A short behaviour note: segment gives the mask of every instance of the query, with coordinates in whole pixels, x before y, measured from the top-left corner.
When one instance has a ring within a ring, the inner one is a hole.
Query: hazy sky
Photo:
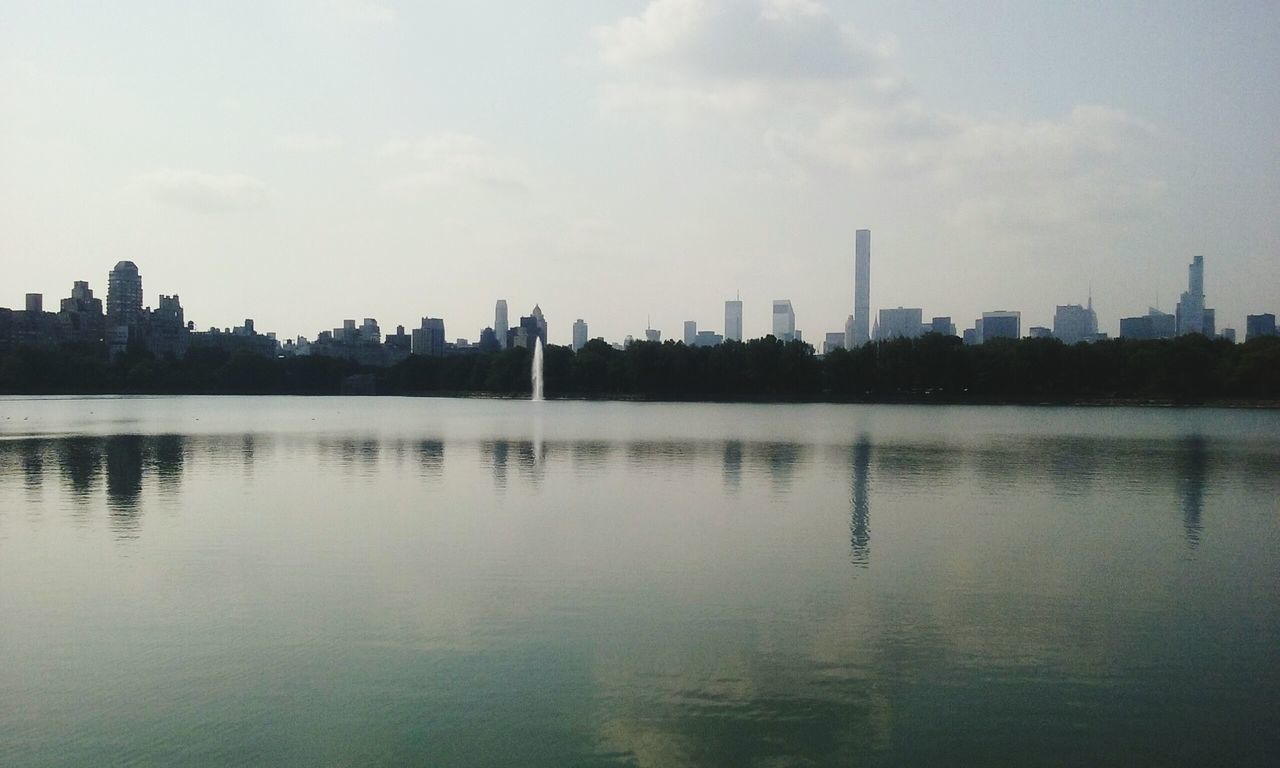
[[[1054,304],[1085,301],[1090,285],[1104,331],[1156,302],[1171,311],[1193,254],[1205,254],[1208,304],[1218,309],[1218,326],[1242,329],[1245,313],[1280,310],[1280,4],[1208,2],[853,2],[801,0],[560,0],[546,3],[361,0],[78,3],[4,0],[0,14],[0,305],[18,307],[25,292],[44,292],[47,308],[83,278],[105,298],[107,272],[118,259],[139,264],[147,303],[175,292],[200,329],[255,318],[259,329],[309,337],[348,318],[376,317],[387,332],[427,315],[444,317],[449,337],[477,338],[499,297],[509,300],[513,320],[540,302],[556,343],[567,343],[575,317],[612,341],[652,326],[677,339],[686,318],[721,331],[724,300],[741,291],[749,337],[769,331],[771,298],[790,298],[807,340],[841,329],[852,308],[854,229],[873,230],[872,307],[917,306],[967,327],[982,310],[1019,309],[1027,326],[1051,324]]]

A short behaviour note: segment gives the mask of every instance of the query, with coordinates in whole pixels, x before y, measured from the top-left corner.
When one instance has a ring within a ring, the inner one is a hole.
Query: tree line
[[[621,351],[600,340],[589,341],[577,354],[567,347],[548,346],[543,357],[547,397],[622,398],[665,400],[1000,403],[1062,403],[1108,401],[1195,403],[1230,401],[1280,401],[1280,338],[1268,337],[1237,344],[1196,335],[1155,341],[1114,340],[1069,346],[1052,339],[995,340],[979,346],[964,346],[959,338],[933,335],[885,341],[819,356],[807,344],[767,338],[695,348],[676,342],[634,342]],[[413,356],[389,368],[373,370],[339,358],[308,356],[273,359],[237,352],[194,350],[178,361],[134,349],[110,361],[95,345],[71,345],[53,349],[20,347],[0,354],[0,394],[340,394],[349,376],[372,376],[377,394],[522,396],[530,393],[530,353],[525,349],[434,357]]]

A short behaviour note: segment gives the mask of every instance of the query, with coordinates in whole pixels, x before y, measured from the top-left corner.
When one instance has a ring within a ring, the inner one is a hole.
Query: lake
[[[0,765],[560,766],[1021,765],[1264,765],[1280,756],[1280,411],[1181,409],[668,404],[376,398],[0,398]]]

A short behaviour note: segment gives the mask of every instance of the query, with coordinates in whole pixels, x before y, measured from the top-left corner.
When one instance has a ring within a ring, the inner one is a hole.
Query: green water
[[[116,765],[761,766],[820,765],[1265,765],[1280,752],[1280,413],[1219,410],[683,405],[409,399],[0,399],[0,766]]]

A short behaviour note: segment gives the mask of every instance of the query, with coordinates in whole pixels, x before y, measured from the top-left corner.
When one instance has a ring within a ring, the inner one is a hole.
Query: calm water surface
[[[683,405],[409,399],[0,399],[0,765],[581,765],[1274,765],[1280,758],[1280,413],[1212,410]]]

